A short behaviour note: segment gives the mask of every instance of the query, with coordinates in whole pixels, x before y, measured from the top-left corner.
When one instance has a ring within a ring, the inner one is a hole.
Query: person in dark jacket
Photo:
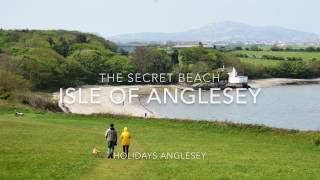
[[[107,143],[108,152],[106,153],[108,154],[107,157],[109,158],[113,158],[114,154],[114,148],[117,144],[117,133],[114,127],[114,124],[110,124],[110,126],[106,131],[105,136]]]

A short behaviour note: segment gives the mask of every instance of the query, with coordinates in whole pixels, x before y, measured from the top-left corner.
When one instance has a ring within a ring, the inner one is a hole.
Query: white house
[[[232,71],[228,73],[229,77],[228,82],[232,84],[237,84],[248,83],[248,77],[246,76],[238,76],[237,73],[236,69],[233,67]]]

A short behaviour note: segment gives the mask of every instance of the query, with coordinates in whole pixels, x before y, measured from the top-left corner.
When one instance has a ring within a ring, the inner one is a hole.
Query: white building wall
[[[241,83],[247,83],[248,81],[248,77],[246,76],[237,76],[237,73],[234,67],[231,73],[229,73],[229,80],[228,78],[229,83],[236,83],[234,84]]]

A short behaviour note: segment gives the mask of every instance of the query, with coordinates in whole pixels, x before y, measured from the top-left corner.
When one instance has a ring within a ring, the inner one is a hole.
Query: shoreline
[[[212,125],[222,127],[234,127],[248,129],[254,129],[266,131],[278,132],[283,133],[281,132],[292,133],[313,133],[320,134],[320,130],[303,130],[291,128],[285,128],[269,126],[264,124],[256,124],[246,123],[234,122],[226,120],[202,120],[177,118],[159,117],[150,117],[146,118],[137,116],[124,115],[118,114],[98,113],[96,114],[72,114],[70,115],[81,116],[86,116],[91,117],[91,116],[95,117],[99,116],[104,117],[110,117],[125,118],[134,119],[142,121],[159,121],[157,120],[164,121],[172,122],[185,123],[190,123],[201,124]]]
[[[55,92],[53,96],[59,103],[60,108],[66,113],[81,114],[95,114],[100,113],[122,115],[127,115],[137,117],[144,117],[146,112],[148,117],[157,118],[167,118],[164,116],[158,115],[150,110],[143,104],[139,98],[130,103],[129,104],[127,99],[123,104],[114,104],[105,96],[99,97],[104,100],[104,103],[96,104],[81,104],[77,103],[71,104],[66,104],[64,103],[66,99],[71,100],[66,97],[64,92],[62,98],[62,104],[60,101],[59,92]],[[177,84],[178,85],[128,85],[120,86],[98,85],[88,85],[82,86],[82,93],[87,101],[90,93],[89,89],[94,87],[98,87],[102,89],[102,95],[110,94],[112,88],[116,87],[125,89],[125,93],[128,93],[128,88],[133,87],[139,88],[138,95],[144,95],[150,93],[152,88],[176,88],[181,90],[185,88],[190,88],[189,86],[185,86]],[[254,88],[266,88],[275,86],[292,85],[320,84],[320,78],[312,79],[301,79],[279,78],[270,78],[268,79],[258,79],[250,80],[248,84]],[[77,91],[70,93],[75,95],[75,97],[79,97],[79,89],[75,90]],[[117,99],[120,95],[115,93]]]
[[[142,95],[150,93],[152,88],[172,88],[183,89],[187,87],[179,85],[153,85],[111,86],[102,86],[96,85],[94,86],[82,86],[82,92],[84,100],[88,100],[90,91],[89,89],[94,87],[98,87],[102,89],[101,92],[102,96],[100,98],[105,103],[95,104],[81,104],[77,103],[71,104],[64,104],[59,101],[59,105],[62,110],[66,113],[84,115],[92,115],[99,114],[119,116],[126,116],[144,118],[146,112],[147,114],[147,118],[160,119],[166,119],[174,121],[186,121],[203,122],[201,121],[210,122],[216,122],[238,124],[231,121],[215,120],[187,119],[182,119],[172,118],[162,115],[156,113],[149,109],[147,105],[143,103],[140,98],[138,98],[129,103],[127,98],[123,104],[115,104],[108,100],[107,95],[111,93],[112,88],[116,87],[124,89],[125,93],[128,93],[128,88],[133,87],[138,87],[139,89],[138,94]],[[265,79],[251,80],[248,84],[254,88],[258,88],[278,86],[287,85],[299,85],[316,84],[320,84],[320,78],[312,79],[299,79],[277,78],[272,78],[270,79]],[[244,125],[253,126],[263,126],[273,128],[279,128],[260,124],[249,123]],[[78,98],[79,90],[71,93],[75,95],[76,98]],[[115,93],[115,99],[121,98],[119,94]],[[63,93],[63,102],[68,98]],[[288,128],[288,130],[298,130],[296,129],[292,129]],[[54,95],[59,97],[59,93]],[[303,129],[298,131],[304,131]]]
[[[66,97],[64,92],[62,98],[62,103],[60,100],[59,93],[54,93],[54,98],[59,100],[59,106],[65,113],[90,115],[91,114],[97,114],[101,113],[105,114],[126,115],[136,117],[144,117],[147,112],[147,117],[158,118],[164,118],[163,116],[157,115],[146,107],[140,100],[140,98],[133,100],[130,104],[126,98],[123,104],[115,104],[110,101],[110,99],[105,95],[110,94],[111,90],[115,87],[124,89],[125,93],[127,94],[129,93],[128,89],[132,87],[138,87],[139,89],[138,94],[143,96],[144,95],[150,93],[152,88],[172,88],[183,89],[183,87],[176,85],[143,85],[121,86],[103,86],[95,85],[91,86],[81,86],[81,92],[84,101],[89,101],[90,94],[90,88],[98,87],[101,88],[101,95],[99,98],[100,101],[105,103],[94,104],[90,103],[86,104],[80,104],[78,99],[74,104],[69,104],[63,103],[67,100],[70,101],[70,98]],[[78,98],[79,96],[79,88],[74,92],[69,94],[73,95]],[[114,93],[114,99],[121,99],[121,94]]]
[[[301,85],[316,84],[320,84],[320,78],[308,79],[300,79],[282,78],[268,78],[266,79],[255,79],[249,80],[248,84],[253,87],[256,88],[269,87],[287,85]]]

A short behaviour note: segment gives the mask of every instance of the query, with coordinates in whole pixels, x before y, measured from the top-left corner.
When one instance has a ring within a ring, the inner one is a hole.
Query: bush
[[[241,46],[237,46],[233,49],[236,50],[243,50],[243,49]]]
[[[318,146],[320,145],[320,137],[318,137],[314,139],[314,143],[317,147]]]
[[[244,70],[242,71],[244,71],[246,75],[250,78],[269,78],[270,76],[266,70],[266,67],[256,64],[247,63],[243,66]]]
[[[262,55],[261,58],[264,59],[277,60],[285,60],[285,58],[280,56],[268,55]]]
[[[248,58],[250,57],[246,54],[238,53],[234,55],[237,57],[242,58]]]
[[[253,51],[262,51],[264,50],[258,47],[260,46],[254,45],[250,47],[250,50]]]
[[[21,58],[21,66],[22,74],[24,78],[29,80],[33,85],[35,89],[54,89],[67,86],[67,81],[69,77],[66,78],[67,71],[66,67],[66,63],[63,57],[50,48],[30,48],[26,54]]]
[[[53,101],[52,98],[41,95],[37,95],[29,93],[22,97],[22,103],[25,104],[29,105],[35,108],[43,110],[57,112],[61,112],[61,110],[57,102]]]
[[[24,92],[30,88],[28,81],[24,80],[21,76],[13,74],[7,71],[1,70],[0,71],[0,99],[8,99],[18,93],[20,93]]]
[[[86,34],[80,33],[78,34],[76,34],[75,41],[77,43],[88,43],[89,41],[87,38]]]
[[[290,61],[302,61],[304,60],[300,57],[287,57],[287,60]]]
[[[305,48],[290,48],[292,47],[283,48],[276,46],[274,46],[269,49],[272,51],[280,51],[295,52],[318,52],[320,51],[320,47],[312,47],[312,46]]]

